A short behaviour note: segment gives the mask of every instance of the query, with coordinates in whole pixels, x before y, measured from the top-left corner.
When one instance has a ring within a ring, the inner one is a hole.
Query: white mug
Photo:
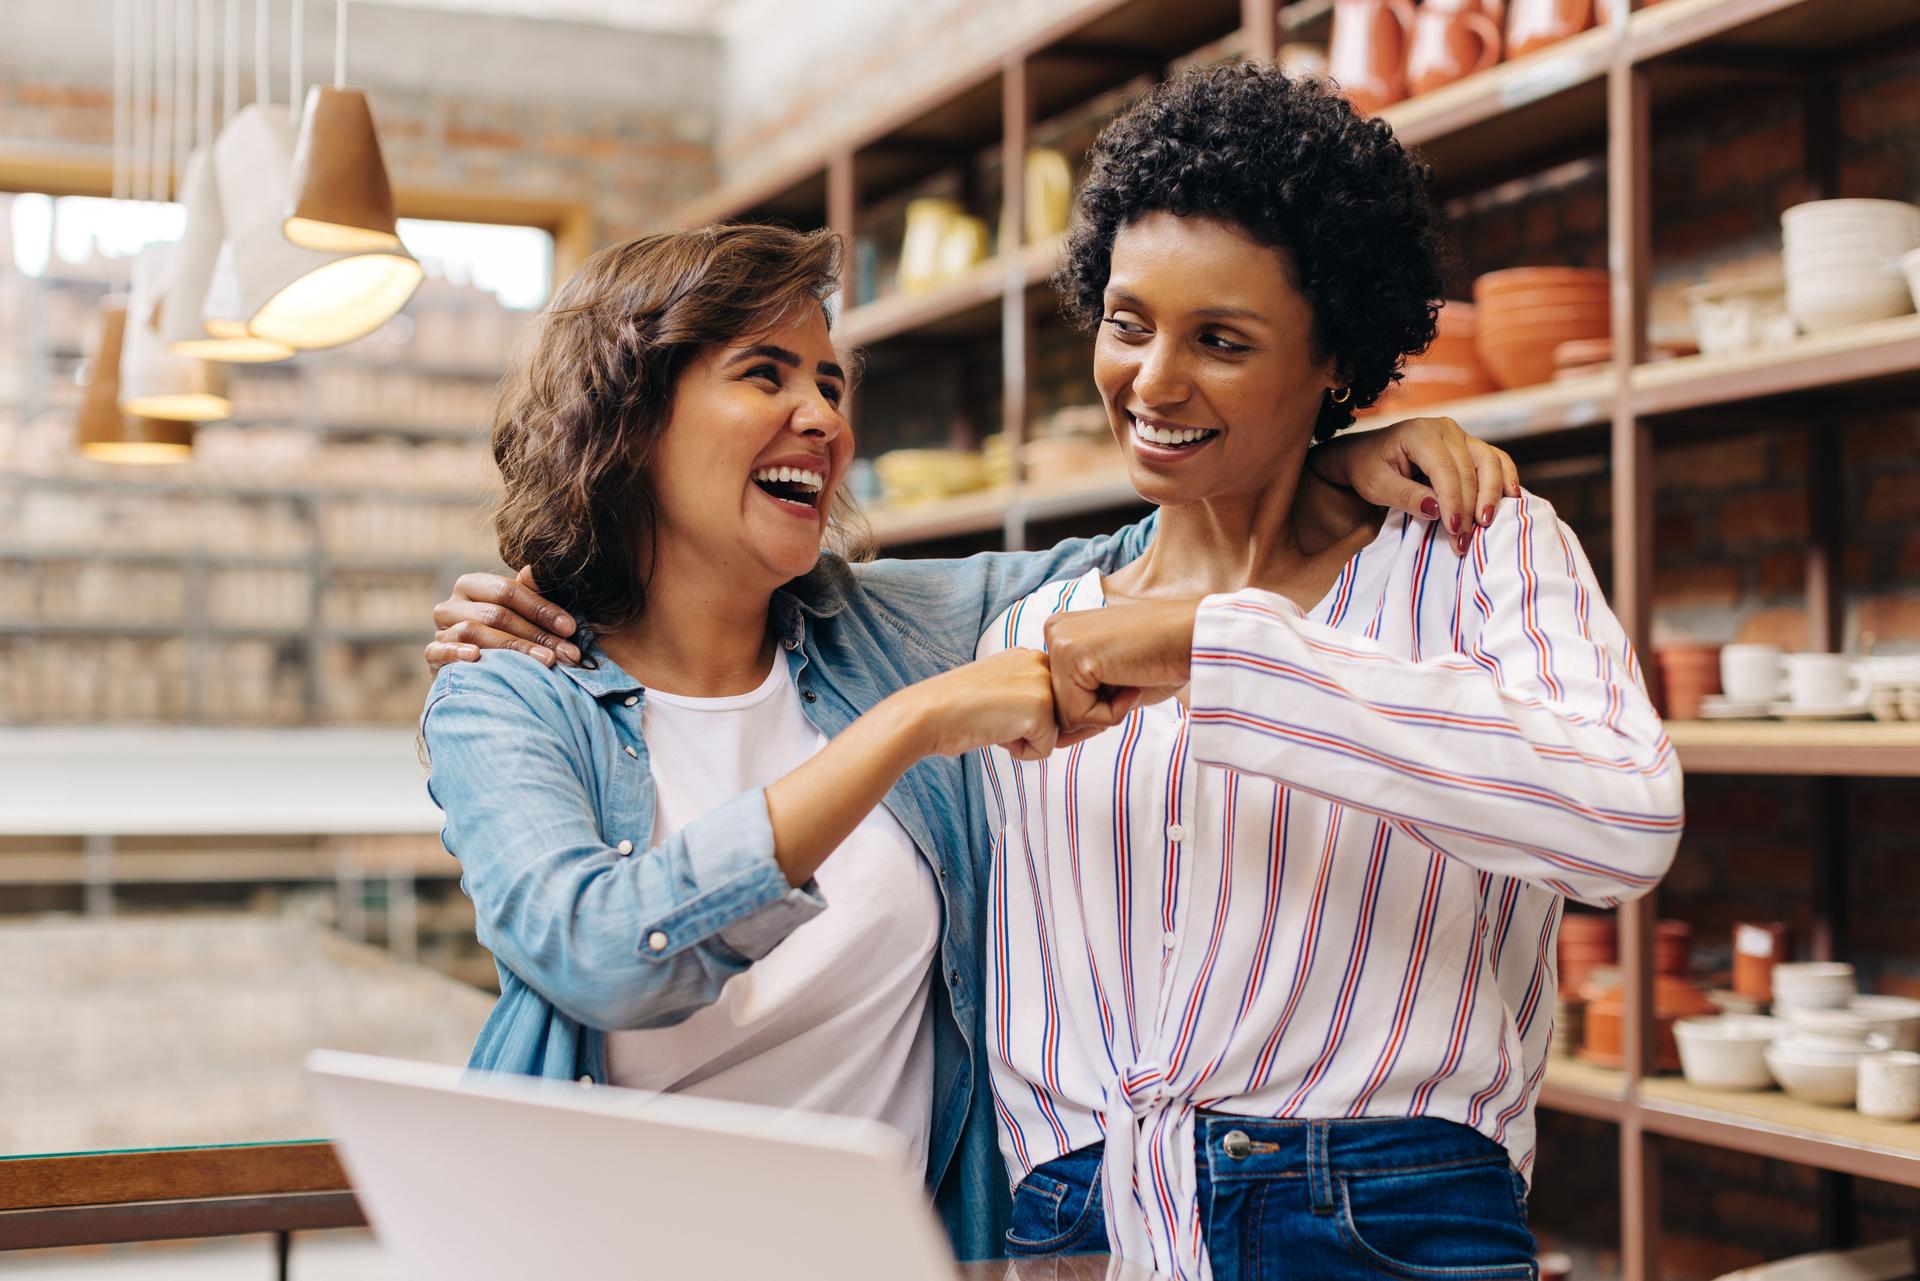
[[[1778,645],[1745,643],[1722,646],[1720,659],[1722,691],[1727,701],[1741,703],[1771,703],[1780,697],[1782,692],[1782,649]]]
[[[1789,699],[1795,706],[1803,708],[1824,708],[1848,706],[1865,698],[1867,681],[1853,660],[1844,654],[1800,653],[1788,657],[1787,691]]]

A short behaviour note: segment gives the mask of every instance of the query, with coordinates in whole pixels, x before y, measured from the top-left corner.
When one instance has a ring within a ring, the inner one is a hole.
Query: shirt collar
[[[831,617],[843,611],[849,605],[856,582],[852,568],[845,559],[836,554],[823,552],[814,569],[807,574],[788,583],[775,594],[775,603],[786,602],[791,608],[816,619]]]
[[[643,686],[604,653],[589,633],[580,637],[582,653],[582,666],[556,664],[557,668],[595,699],[643,692]]]

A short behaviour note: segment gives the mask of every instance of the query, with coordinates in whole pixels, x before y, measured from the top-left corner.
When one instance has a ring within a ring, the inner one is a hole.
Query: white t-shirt
[[[875,809],[817,871],[815,881],[828,906],[748,969],[728,980],[716,1002],[669,1028],[614,1032],[608,1037],[609,1078],[616,1085],[882,1120],[898,1128],[911,1144],[916,1164],[924,1164],[931,1114],[932,1052],[929,998],[941,911],[934,877],[904,829],[883,806]],[[806,717],[783,654],[758,690],[718,699],[646,692],[641,726],[656,787],[655,845],[739,793],[777,781],[821,749],[828,740]]]

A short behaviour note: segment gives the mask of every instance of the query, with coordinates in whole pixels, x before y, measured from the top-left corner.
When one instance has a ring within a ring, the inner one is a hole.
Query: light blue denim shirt
[[[600,1082],[606,1073],[605,1031],[672,1025],[717,999],[723,986],[828,905],[812,884],[791,888],[777,865],[763,788],[745,792],[653,846],[654,790],[641,728],[645,690],[589,643],[591,666],[548,669],[517,653],[489,650],[480,662],[443,667],[429,694],[421,726],[432,766],[428,789],[445,814],[443,843],[462,862],[462,887],[475,905],[478,939],[495,956],[502,992],[470,1058],[475,1068]],[[989,553],[958,561],[881,561],[855,566],[833,556],[774,596],[771,620],[811,721],[830,736],[899,688],[970,661],[980,632],[1004,609],[1047,581],[1125,564],[1145,550],[1152,517],[1115,534],[1036,553]],[[995,1137],[982,1030],[987,826],[977,769],[963,759],[935,757],[913,765],[884,800],[935,872],[944,908],[940,983],[933,987],[935,1062],[927,1182],[962,1258],[1000,1254],[1009,1192]]]

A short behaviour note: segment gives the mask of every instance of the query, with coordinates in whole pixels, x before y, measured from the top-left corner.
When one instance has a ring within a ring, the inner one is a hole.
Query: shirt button
[[[817,695],[815,691],[808,689],[802,692],[802,696],[805,702],[810,704],[817,701]]]
[[[624,705],[628,707],[635,707],[639,701],[638,695],[630,695],[624,699]]]
[[[1166,833],[1167,841],[1174,843],[1178,843],[1184,840],[1187,834],[1186,830],[1182,824],[1176,822],[1168,826]]]
[[[628,757],[637,759],[637,751],[632,745],[623,746],[623,751]]]
[[[634,848],[634,844],[631,840],[623,839],[616,847],[619,853],[623,856],[631,855]]]
[[[1163,948],[1167,951],[1172,951],[1176,947],[1177,937],[1175,933],[1168,932],[1163,935]]]
[[[589,1074],[583,1074],[578,1079],[578,1084],[583,1087],[589,1087],[594,1084],[593,1077]]]
[[[647,944],[650,949],[656,952],[664,951],[668,945],[668,936],[662,931],[656,930],[648,935]]]
[[[783,643],[785,649],[789,651],[797,650],[799,644],[799,640],[795,638],[788,638]]]

